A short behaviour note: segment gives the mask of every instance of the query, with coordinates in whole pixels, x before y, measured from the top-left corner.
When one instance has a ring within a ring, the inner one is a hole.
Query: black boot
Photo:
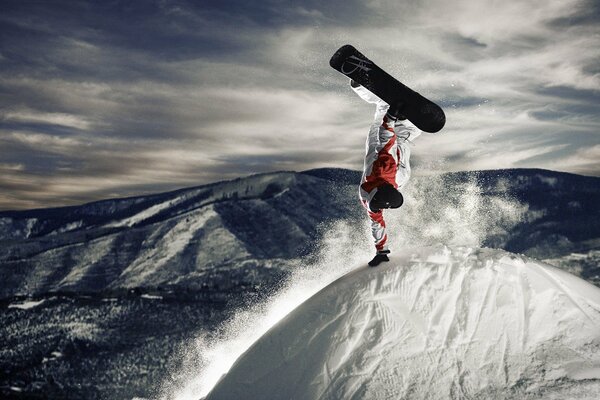
[[[388,250],[382,250],[384,251],[379,251],[375,256],[368,264],[370,267],[374,267],[379,265],[382,262],[387,262],[389,261],[388,254],[391,252]]]

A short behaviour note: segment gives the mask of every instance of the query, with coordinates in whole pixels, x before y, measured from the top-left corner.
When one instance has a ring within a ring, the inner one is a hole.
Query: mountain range
[[[323,232],[324,223],[341,220],[363,227],[362,211],[356,196],[356,186],[360,179],[358,171],[323,169],[300,173],[284,172],[267,174],[149,196],[101,201],[73,207],[0,212],[0,276],[4,284],[0,288],[0,298],[37,295],[55,292],[101,292],[137,288],[231,289],[235,286],[259,284],[275,271],[285,271],[311,252]],[[597,282],[598,268],[594,268],[600,246],[600,179],[542,170],[503,170],[447,174],[435,177],[415,178],[415,183],[409,189],[407,209],[411,207],[419,214],[419,218],[404,217],[402,223],[408,225],[418,222],[428,226],[413,227],[413,240],[420,236],[418,243],[400,243],[423,245],[436,238],[424,236],[432,221],[421,221],[425,214],[434,214],[442,208],[460,202],[465,190],[477,190],[475,202],[487,201],[485,214],[503,229],[481,233],[480,245],[499,248],[554,262],[560,266],[569,267],[593,282]],[[520,215],[506,217],[493,201],[498,199],[520,206]],[[452,230],[461,224],[473,224],[480,215],[468,215],[445,229]],[[420,203],[418,207],[410,203],[411,194]],[[423,199],[439,199],[425,204]]]

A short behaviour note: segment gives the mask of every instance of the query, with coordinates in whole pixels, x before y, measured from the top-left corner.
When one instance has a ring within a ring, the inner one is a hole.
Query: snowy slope
[[[210,393],[206,399],[347,399],[550,398],[600,399],[600,289],[570,274],[528,258],[493,249],[436,246],[412,249],[379,268],[362,267],[349,273],[323,289],[288,315],[244,353]]]
[[[317,235],[317,226],[328,219],[351,218],[352,210],[360,211],[354,188],[344,187],[339,190],[340,198],[330,195],[336,184],[307,174],[280,172],[260,175],[162,194],[138,198],[107,200],[75,207],[0,213],[0,298],[28,295],[41,295],[51,292],[93,292],[112,291],[138,287],[160,287],[175,286],[195,290],[201,287],[217,287],[223,291],[240,283],[250,286],[261,283],[271,275],[272,267],[286,271]],[[325,217],[317,205],[325,206],[328,213]]]

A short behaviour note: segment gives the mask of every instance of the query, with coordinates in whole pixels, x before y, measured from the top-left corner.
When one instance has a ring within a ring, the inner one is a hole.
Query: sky
[[[421,134],[412,150],[413,174],[504,168],[542,168],[600,177],[600,2],[583,0],[411,0],[253,1],[239,0],[53,1],[3,0],[0,4],[0,210],[62,206],[109,198],[149,194],[265,172],[332,167],[360,170],[363,164],[364,142],[374,110],[349,89],[347,79],[329,67],[328,60],[339,46],[352,44],[396,78],[444,107],[448,121],[438,135]]]

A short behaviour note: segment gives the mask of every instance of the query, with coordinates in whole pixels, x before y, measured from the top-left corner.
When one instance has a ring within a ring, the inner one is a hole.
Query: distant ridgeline
[[[233,290],[256,290],[260,287],[275,285],[292,268],[312,254],[333,223],[340,221],[366,228],[364,216],[356,194],[361,173],[342,169],[320,169],[300,173],[282,172],[265,174],[149,196],[101,201],[73,207],[0,212],[0,298],[61,292],[116,292],[135,288],[147,290],[180,290],[214,292]],[[427,203],[433,197],[451,207],[465,189],[475,187],[478,201],[485,201],[485,214],[496,222],[479,244],[543,259],[580,275],[596,284],[600,283],[600,178],[588,177],[542,170],[500,170],[490,171],[451,173],[432,177],[414,177],[407,189],[407,202],[397,214],[408,223],[409,217],[440,208],[437,203]],[[520,213],[517,219],[504,218],[501,207],[494,207],[495,198],[518,204]],[[420,241],[427,241],[426,223],[412,228]],[[459,221],[471,224],[479,216],[466,213]]]

